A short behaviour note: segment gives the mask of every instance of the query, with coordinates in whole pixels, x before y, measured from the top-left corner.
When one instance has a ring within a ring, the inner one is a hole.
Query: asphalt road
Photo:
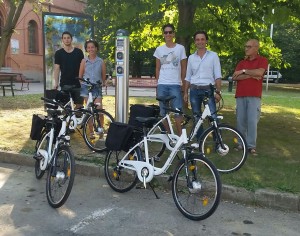
[[[165,236],[180,235],[231,235],[241,235],[245,236],[256,235],[262,236],[277,235],[299,236],[299,230],[300,214],[253,207],[248,207],[227,202],[221,202],[220,206],[212,216],[204,221],[196,222],[187,219],[178,211],[173,201],[171,193],[166,191],[157,191],[161,199],[156,199],[151,190],[135,189],[123,194],[117,193],[110,189],[104,178],[91,177],[76,175],[72,192],[65,205],[58,209],[53,209],[48,205],[45,193],[45,179],[39,180],[35,179],[33,168],[29,167],[2,163],[0,161],[0,236],[38,235],[42,236],[55,235],[132,235],[161,235]]]

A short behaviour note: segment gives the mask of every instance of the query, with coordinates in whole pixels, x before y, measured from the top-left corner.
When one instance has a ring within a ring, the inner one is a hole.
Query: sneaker
[[[195,143],[191,144],[191,147],[195,148],[193,149],[198,149],[199,147],[199,143]]]
[[[251,155],[256,156],[258,155],[255,148],[249,148],[248,151]]]
[[[90,135],[90,139],[95,139],[95,134],[94,133],[90,133],[89,137]]]

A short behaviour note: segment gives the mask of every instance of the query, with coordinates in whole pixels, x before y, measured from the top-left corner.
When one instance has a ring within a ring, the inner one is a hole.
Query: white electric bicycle
[[[69,101],[65,104],[66,108],[68,106],[73,110],[76,110],[76,114],[75,112],[70,119],[69,126],[70,130],[75,130],[76,128],[83,137],[85,142],[90,149],[96,152],[102,152],[106,150],[105,141],[110,123],[114,121],[112,115],[103,109],[97,108],[100,104],[94,102],[97,97],[93,98],[91,91],[96,87],[102,87],[101,82],[93,83],[88,79],[78,78],[80,80],[85,82],[89,86],[88,89],[89,92],[88,99],[83,108],[75,109],[75,105],[70,92],[73,88],[71,85],[69,89],[68,88],[64,89],[63,93],[68,93]],[[79,130],[82,129],[82,132]]]
[[[53,208],[57,208],[63,205],[69,196],[72,188],[75,176],[75,158],[69,146],[70,140],[70,136],[67,135],[67,125],[71,116],[75,112],[50,99],[44,98],[40,98],[46,102],[47,111],[47,115],[45,127],[42,132],[41,139],[37,141],[35,154],[34,157],[36,159],[35,166],[35,174],[37,179],[41,179],[47,169],[48,173],[46,183],[46,193],[48,202]],[[59,105],[63,110],[56,109]],[[62,119],[58,117],[62,115]]]
[[[143,139],[127,151],[119,150],[110,150],[106,156],[104,170],[106,179],[111,188],[118,192],[124,192],[128,191],[134,187],[139,179],[145,187],[148,182],[156,196],[158,198],[150,182],[154,177],[165,173],[171,165],[175,157],[180,150],[184,154],[182,158],[175,169],[172,179],[172,190],[173,198],[177,207],[183,215],[192,220],[202,220],[213,214],[219,204],[221,193],[221,182],[218,171],[212,163],[200,153],[192,153],[192,149],[187,145],[188,141],[186,133],[186,129],[182,129],[182,134],[178,139],[169,156],[166,160],[162,167],[155,166],[154,159],[149,156],[148,147],[149,140],[148,133],[148,127],[151,127],[156,118],[137,117],[136,120],[142,123],[143,127]]]
[[[168,108],[170,101],[176,97],[173,96],[156,98],[163,103],[168,114],[158,120],[158,121],[149,131],[147,136],[149,144],[149,149],[150,155],[154,157],[154,159],[162,156],[166,148],[171,151],[172,151],[179,138],[174,132],[169,114],[170,112],[179,114],[185,117],[185,122],[193,121],[193,126],[188,137],[188,142],[191,143],[195,138],[197,132],[203,124],[206,119],[208,119],[210,126],[204,130],[199,139],[199,151],[203,153],[206,157],[212,161],[220,173],[230,173],[239,170],[245,162],[247,158],[247,144],[245,139],[239,131],[230,125],[217,122],[224,117],[220,116],[214,117],[208,105],[209,93],[206,93],[204,100],[204,108],[203,112],[199,118],[192,117],[180,111]],[[163,124],[164,120],[169,128],[169,132],[166,131]]]

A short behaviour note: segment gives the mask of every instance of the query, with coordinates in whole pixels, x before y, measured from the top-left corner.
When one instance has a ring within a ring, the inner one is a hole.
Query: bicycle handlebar
[[[43,97],[41,97],[41,100],[45,101],[47,103],[61,107],[61,108],[69,114],[69,113],[76,112],[73,110],[69,107],[67,106],[66,108],[62,103],[55,101],[55,100]]]
[[[89,80],[89,78],[86,79],[84,78],[77,77],[77,79],[84,82],[93,86],[99,85],[103,84],[102,83],[100,80],[95,83],[94,83]]]

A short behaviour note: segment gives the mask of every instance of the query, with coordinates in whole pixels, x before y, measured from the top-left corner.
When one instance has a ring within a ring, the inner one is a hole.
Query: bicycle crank
[[[142,170],[141,176],[142,174],[144,187],[146,190],[146,177],[148,177],[149,173],[149,171],[145,166]]]

